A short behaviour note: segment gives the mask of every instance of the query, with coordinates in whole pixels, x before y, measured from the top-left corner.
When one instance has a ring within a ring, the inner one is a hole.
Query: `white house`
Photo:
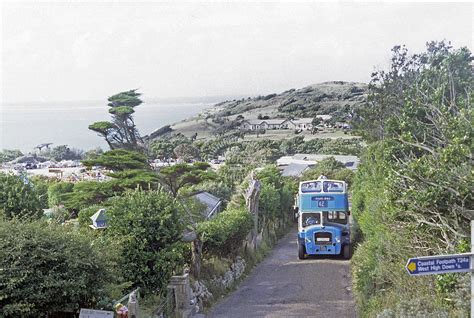
[[[311,130],[313,127],[312,123],[313,119],[311,118],[304,118],[300,119],[296,119],[292,122],[296,125],[297,129],[306,130]]]
[[[252,131],[262,129],[291,129],[296,130],[300,129],[303,130],[312,130],[312,124],[313,118],[302,118],[300,119],[292,119],[294,120],[286,119],[271,119],[261,120],[257,119],[245,120],[242,123],[241,128],[244,130],[250,130]],[[320,115],[323,116],[327,116],[332,117],[327,115]]]

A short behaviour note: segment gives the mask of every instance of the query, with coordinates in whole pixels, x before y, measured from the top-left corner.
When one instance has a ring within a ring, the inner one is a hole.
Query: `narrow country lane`
[[[237,290],[214,306],[207,315],[207,317],[335,317],[356,317],[355,310],[355,303],[351,294],[350,266],[349,261],[337,258],[319,258],[303,260],[297,259],[296,227],[285,236],[281,239],[267,258],[255,268],[251,274],[241,283]]]

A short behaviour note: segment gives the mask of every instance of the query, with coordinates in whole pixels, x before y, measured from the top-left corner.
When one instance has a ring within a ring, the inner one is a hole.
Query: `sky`
[[[248,96],[275,93],[316,83],[335,80],[369,82],[371,71],[388,66],[391,47],[403,43],[414,53],[422,51],[427,41],[449,39],[455,47],[466,46],[472,50],[472,33],[473,7],[471,3],[451,3],[327,2],[264,2],[182,2],[178,3],[150,2],[137,3],[68,1],[64,2],[8,2],[1,5],[1,102],[101,100],[120,91],[137,88],[147,97],[160,98],[202,96]]]

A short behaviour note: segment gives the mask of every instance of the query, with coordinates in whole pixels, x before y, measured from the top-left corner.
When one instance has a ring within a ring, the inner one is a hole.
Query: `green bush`
[[[27,181],[26,177],[17,176],[12,174],[0,173],[0,219],[3,218],[7,219],[28,217],[26,218],[40,218],[42,215],[42,210],[40,198],[33,184]]]
[[[229,255],[235,255],[238,250],[241,246],[243,241],[250,231],[253,224],[251,215],[244,209],[229,208],[221,213],[215,218],[211,220],[199,223],[197,229],[199,235],[203,243],[203,252],[212,255],[225,257]]]
[[[0,317],[44,317],[54,312],[75,311],[81,307],[93,308],[104,294],[105,287],[113,281],[112,272],[112,267],[107,258],[107,249],[100,249],[100,245],[92,244],[91,239],[76,232],[69,231],[66,227],[42,222],[22,223],[15,221],[0,221]]]
[[[107,213],[110,218],[108,227],[106,231],[106,235],[121,243],[124,247],[120,264],[123,275],[133,282],[135,286],[142,286],[144,291],[156,292],[165,288],[169,278],[176,273],[182,274],[182,268],[186,260],[189,247],[180,241],[185,227],[182,221],[182,213],[179,209],[175,199],[165,192],[137,190],[126,194],[122,197],[111,199]]]
[[[58,183],[51,184],[48,189],[48,203],[50,207],[56,206],[61,204],[64,203],[64,194],[72,192],[74,187],[74,184],[69,182],[56,182]]]

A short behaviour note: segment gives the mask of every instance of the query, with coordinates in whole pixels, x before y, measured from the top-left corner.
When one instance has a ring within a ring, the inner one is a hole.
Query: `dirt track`
[[[252,273],[242,282],[239,288],[212,308],[206,317],[338,317],[356,317],[355,310],[355,304],[351,293],[350,268],[349,261],[338,258],[318,258],[303,260],[298,260],[297,255],[296,228],[282,238],[268,257],[254,269]]]

